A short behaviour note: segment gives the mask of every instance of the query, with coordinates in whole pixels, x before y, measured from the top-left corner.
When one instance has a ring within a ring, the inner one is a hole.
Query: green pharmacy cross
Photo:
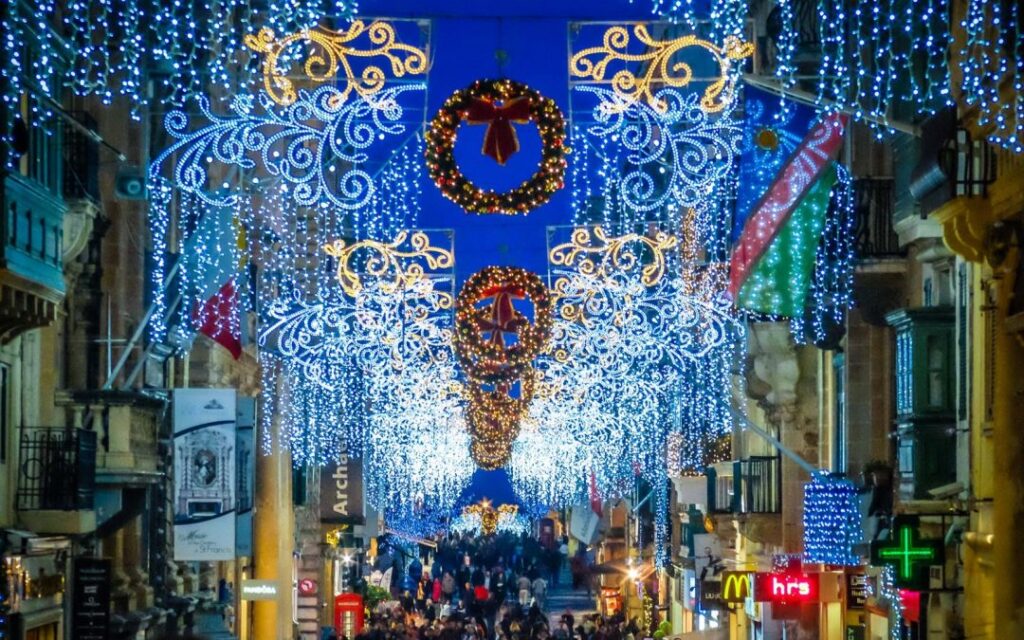
[[[895,525],[896,539],[890,543],[877,542],[872,544],[872,565],[894,565],[897,573],[896,580],[898,586],[914,589],[927,588],[927,573],[921,569],[941,561],[942,546],[936,541],[925,541],[915,540],[915,525],[904,522]]]

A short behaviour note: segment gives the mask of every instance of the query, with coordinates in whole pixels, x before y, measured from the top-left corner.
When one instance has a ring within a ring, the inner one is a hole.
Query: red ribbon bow
[[[507,101],[501,106],[497,106],[494,102],[478,98],[473,98],[466,115],[466,119],[469,124],[488,124],[484,139],[482,153],[493,158],[502,166],[512,154],[519,150],[519,143],[512,123],[527,123],[530,118],[530,103],[528,97],[519,97]]]
[[[513,299],[521,299],[525,296],[523,290],[510,286],[492,287],[484,292],[484,297],[493,297],[494,299],[489,312],[490,318],[477,321],[480,332],[491,332],[490,341],[498,346],[505,347],[503,333],[516,333],[525,320],[514,308]]]

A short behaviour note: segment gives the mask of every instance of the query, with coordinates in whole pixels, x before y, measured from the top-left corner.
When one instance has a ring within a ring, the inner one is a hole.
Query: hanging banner
[[[236,533],[235,552],[237,557],[248,557],[253,555],[253,507],[255,496],[254,488],[255,478],[255,429],[256,399],[252,397],[238,397],[237,403],[236,460],[237,477],[236,498]]]
[[[73,586],[73,598],[71,604],[71,616],[70,623],[72,640],[106,640],[109,636],[112,571],[110,559],[80,557],[74,559],[72,576]]]
[[[236,446],[236,391],[232,389],[175,389],[173,394],[174,459],[174,560],[179,561],[200,561],[229,560],[235,557],[236,531]]]
[[[321,522],[327,524],[341,524],[362,525],[365,521],[363,494],[363,482],[361,461],[342,455],[340,462],[327,465],[320,470],[320,486]]]

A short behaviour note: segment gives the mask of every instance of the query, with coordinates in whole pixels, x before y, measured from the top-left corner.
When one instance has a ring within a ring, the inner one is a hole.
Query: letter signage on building
[[[327,465],[321,469],[320,492],[321,510],[321,522],[328,524],[341,524],[362,525],[365,521],[363,502],[363,483],[361,461],[343,455],[339,463]]]
[[[791,604],[814,603],[819,602],[819,574],[787,573],[767,573],[757,572],[754,577],[754,598],[760,602],[770,602],[778,604]]]
[[[277,582],[266,580],[242,580],[240,595],[242,600],[273,600],[277,598],[279,590]]]
[[[237,486],[236,465],[236,391],[232,389],[175,389],[173,395],[174,457],[174,559],[178,561],[201,561],[230,560],[235,558],[236,532],[236,494]]]
[[[705,611],[718,610],[722,610],[727,608],[727,604],[724,599],[723,592],[723,582],[716,580],[702,580],[700,583],[700,595],[699,599],[700,605],[700,609]]]
[[[846,603],[847,609],[863,609],[867,603],[868,591],[868,585],[867,576],[862,573],[846,573]]]
[[[733,604],[742,604],[752,594],[752,573],[744,571],[724,571],[721,575],[721,580],[722,588],[721,593],[723,602]]]

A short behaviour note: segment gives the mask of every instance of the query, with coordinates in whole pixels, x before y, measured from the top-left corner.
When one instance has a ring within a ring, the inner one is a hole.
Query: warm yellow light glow
[[[720,76],[705,89],[700,106],[707,113],[719,112],[731,103],[737,76],[732,70],[733,63],[753,55],[755,46],[732,36],[727,37],[722,47],[691,34],[670,40],[660,41],[651,37],[645,24],[633,25],[633,36],[644,48],[638,47],[636,53],[629,52],[631,35],[625,26],[612,26],[604,33],[602,45],[581,50],[571,57],[570,72],[575,77],[588,78],[596,82],[604,82],[609,64],[619,62],[629,66],[614,73],[609,82],[616,94],[624,99],[622,103],[606,105],[611,111],[623,111],[633,102],[644,100],[657,111],[665,112],[669,106],[656,95],[656,89],[661,87],[678,88],[688,86],[694,79],[693,71],[689,64],[679,60],[672,61],[682,49],[694,47],[703,49],[713,56],[719,66]],[[630,69],[640,68],[644,71],[637,77]],[[590,58],[597,55],[596,61]]]
[[[266,92],[275,103],[286,106],[296,102],[297,93],[293,82],[278,65],[279,59],[288,48],[299,42],[308,42],[314,52],[305,59],[304,72],[309,80],[316,83],[335,82],[342,87],[333,99],[334,107],[344,103],[353,91],[364,97],[378,93],[385,85],[388,77],[380,66],[369,65],[357,76],[349,58],[367,58],[384,57],[390,65],[392,77],[425,74],[429,65],[426,52],[413,46],[397,42],[395,29],[390,23],[378,21],[367,24],[360,20],[354,20],[347,30],[337,31],[321,28],[307,29],[278,38],[273,30],[265,27],[255,35],[245,35],[244,42],[251,50],[266,54],[263,65],[264,84]],[[366,44],[361,49],[357,42],[365,34]]]
[[[324,252],[338,259],[336,274],[339,283],[346,294],[354,297],[362,288],[362,277],[394,277],[393,286],[395,291],[409,288],[427,275],[427,270],[438,271],[453,268],[454,256],[451,250],[432,246],[426,233],[419,231],[411,233],[403,230],[396,235],[394,242],[386,243],[370,239],[348,244],[343,238],[323,246]],[[365,257],[358,271],[352,263],[355,256],[360,254]],[[451,301],[450,295],[443,307],[449,309]]]

